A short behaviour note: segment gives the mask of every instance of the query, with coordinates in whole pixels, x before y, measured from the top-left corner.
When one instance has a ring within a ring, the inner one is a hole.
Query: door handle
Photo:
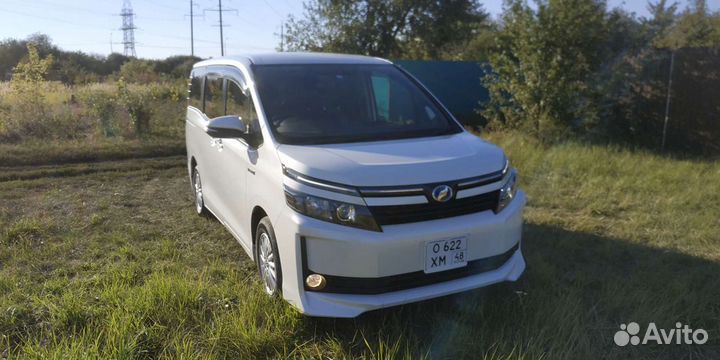
[[[222,151],[223,149],[223,144],[222,139],[217,139],[213,138],[215,139],[211,139],[210,144],[211,147],[217,147],[218,151]]]

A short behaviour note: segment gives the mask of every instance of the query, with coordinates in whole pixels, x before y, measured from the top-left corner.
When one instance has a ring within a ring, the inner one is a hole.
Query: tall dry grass
[[[29,141],[57,141],[78,140],[94,142],[106,138],[116,138],[131,139],[143,136],[157,136],[169,138],[179,138],[182,134],[182,119],[185,110],[184,99],[185,88],[183,82],[167,82],[144,85],[132,84],[120,86],[116,83],[98,83],[75,86],[68,86],[58,82],[41,82],[34,91],[20,93],[13,90],[9,83],[0,83],[0,142],[17,144]],[[142,109],[147,125],[140,132],[134,123],[134,109]]]

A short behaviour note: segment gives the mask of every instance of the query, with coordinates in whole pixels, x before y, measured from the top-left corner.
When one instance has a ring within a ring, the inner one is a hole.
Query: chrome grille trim
[[[283,166],[283,174],[299,183],[318,188],[339,193],[355,196],[360,196],[355,187],[318,179],[304,175]]]
[[[357,187],[323,180],[304,175],[293,170],[283,166],[283,174],[300,183],[322,189],[355,196],[360,196],[368,198],[379,197],[398,197],[422,195],[427,197],[435,186],[444,184],[452,187],[455,192],[468,189],[482,186],[501,181],[508,170],[507,161],[503,169],[487,174],[470,178],[424,184],[420,184],[393,186],[367,186]]]

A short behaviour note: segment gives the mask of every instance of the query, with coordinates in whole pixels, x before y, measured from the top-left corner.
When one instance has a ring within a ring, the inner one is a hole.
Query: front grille
[[[458,216],[496,209],[498,202],[499,190],[461,199],[455,199],[451,200],[446,203],[436,203],[432,202],[428,203],[384,206],[371,206],[370,209],[376,220],[379,225],[389,225],[411,223]]]
[[[498,269],[508,261],[519,248],[519,244],[516,244],[502,254],[480,259],[469,261],[465,267],[433,273],[427,273],[420,271],[384,277],[372,278],[365,278],[324,275],[327,280],[327,286],[318,292],[348,294],[379,294],[435,284]],[[305,268],[305,277],[313,271]]]

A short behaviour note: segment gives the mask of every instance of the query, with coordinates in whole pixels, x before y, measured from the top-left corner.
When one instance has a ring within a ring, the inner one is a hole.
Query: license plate
[[[467,265],[467,237],[458,237],[450,239],[434,241],[426,243],[425,269],[425,273],[430,273],[463,267]]]

